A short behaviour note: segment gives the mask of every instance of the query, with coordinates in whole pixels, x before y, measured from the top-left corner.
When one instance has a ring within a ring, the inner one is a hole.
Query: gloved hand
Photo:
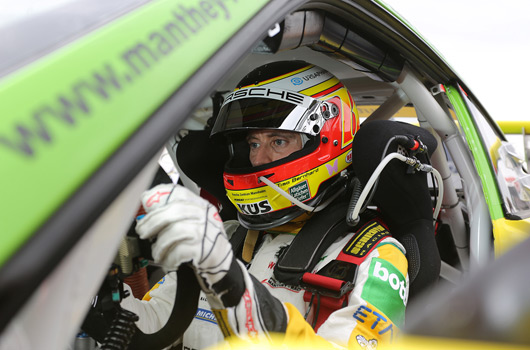
[[[152,247],[152,253],[154,260],[168,269],[174,269],[185,263],[191,263],[199,277],[199,282],[204,290],[213,290],[212,286],[223,278],[229,270],[233,260],[232,248],[224,231],[222,220],[214,206],[182,186],[174,186],[170,184],[161,184],[147,191],[142,194],[142,204],[146,212],[145,216],[137,221],[136,230],[142,239],[151,239],[157,237]]]

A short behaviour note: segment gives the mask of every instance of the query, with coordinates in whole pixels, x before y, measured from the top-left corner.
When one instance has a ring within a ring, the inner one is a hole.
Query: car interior
[[[211,190],[211,176],[222,173],[222,165],[216,164],[213,171],[195,160],[188,148],[182,147],[190,134],[210,128],[224,98],[248,72],[266,63],[284,60],[303,60],[328,70],[347,86],[357,106],[361,126],[380,121],[401,122],[421,127],[436,139],[438,145],[428,160],[438,174],[426,177],[435,218],[435,236],[441,263],[440,282],[452,288],[458,286],[470,272],[478,270],[494,258],[494,246],[492,222],[482,185],[483,178],[475,166],[475,159],[466,137],[474,126],[480,130],[480,138],[491,154],[484,166],[495,171],[506,217],[525,218],[530,215],[530,176],[522,159],[464,84],[456,79],[448,67],[427,56],[420,57],[417,50],[398,33],[385,29],[384,22],[361,21],[362,16],[338,11],[335,7],[315,6],[295,11],[269,29],[265,37],[235,64],[235,68],[227,70],[221,83],[208,87],[209,93],[180,126],[180,130],[173,135],[156,155],[132,180],[100,216],[95,216],[86,236],[107,231],[129,233],[124,237],[117,235],[112,243],[120,247],[113,264],[121,268],[120,273],[110,271],[101,285],[99,305],[95,300],[92,308],[100,307],[116,290],[118,284],[124,281],[131,285],[134,296],[139,298],[163,276],[161,270],[149,260],[149,244],[136,239],[134,231],[134,214],[139,215],[137,194],[149,187],[162,182],[180,183],[199,194],[205,189],[227,208],[229,204],[217,187]],[[187,309],[185,317],[174,312],[163,329],[153,335],[137,332],[129,348],[162,347],[167,345],[186,329],[195,310]],[[90,321],[90,311],[84,322],[98,325],[90,330],[102,338],[116,315],[98,315]],[[199,288],[191,285],[187,290],[176,290],[175,305],[181,305],[198,296]],[[466,106],[477,121],[472,127],[460,116],[467,113]],[[180,268],[178,278],[192,280],[191,272]],[[92,244],[84,248],[86,255],[97,254],[97,246]],[[88,264],[86,260],[76,257],[66,261],[72,264]],[[103,259],[94,263],[94,269],[106,270]],[[376,210],[368,195],[364,204]],[[226,208],[226,216],[236,215],[234,207],[231,212]],[[420,39],[415,45],[428,45]],[[210,150],[193,149],[204,154]],[[126,338],[135,331],[131,328]]]
[[[343,25],[341,21],[317,11],[299,11],[291,14],[285,20],[269,30],[268,37],[256,45],[227,77],[202,103],[184,123],[180,131],[169,140],[163,155],[165,168],[179,176],[177,181],[200,194],[203,187],[217,194],[217,200],[224,201],[222,191],[211,190],[210,178],[205,179],[190,164],[188,157],[179,157],[179,143],[191,132],[210,128],[224,96],[231,92],[241,78],[255,68],[269,62],[284,60],[303,60],[321,67],[335,75],[347,86],[358,108],[361,124],[385,120],[409,123],[425,129],[437,139],[438,145],[430,160],[440,174],[439,180],[429,177],[430,192],[434,209],[437,200],[441,200],[441,206],[436,225],[436,239],[442,260],[441,280],[455,286],[473,264],[477,265],[492,258],[492,231],[487,206],[481,193],[480,179],[475,169],[470,166],[473,162],[453,106],[445,93],[445,88],[436,77],[431,76],[423,69],[393,53],[369,34],[353,30]],[[214,171],[218,177],[223,172],[217,164]],[[443,195],[437,195],[437,191],[443,187]],[[200,166],[208,168],[207,162],[202,162]],[[189,154],[187,145],[183,154]],[[230,206],[225,200],[224,207]]]
[[[492,239],[488,220],[469,220],[469,216],[478,217],[488,217],[489,213],[480,192],[480,180],[475,170],[469,167],[472,161],[452,105],[444,92],[444,87],[435,79],[402,59],[396,58],[363,37],[316,11],[300,11],[288,16],[285,21],[269,31],[270,36],[256,46],[253,51],[244,57],[237,67],[185,122],[181,131],[168,142],[167,150],[177,169],[179,168],[177,154],[179,140],[190,130],[200,130],[208,127],[215,110],[215,99],[233,90],[238,81],[251,70],[266,63],[281,60],[304,60],[328,70],[347,86],[356,103],[361,123],[366,123],[376,120],[393,120],[417,125],[427,130],[437,138],[439,145],[431,158],[432,164],[440,173],[443,180],[443,194],[437,234],[445,258],[442,267],[442,277],[451,282],[456,283],[463,272],[468,270],[472,260],[484,261],[490,258]],[[189,187],[198,190],[197,184],[182,171],[180,181]],[[435,193],[436,181],[430,180],[431,192]],[[280,34],[273,35],[276,29]]]
[[[267,37],[256,45],[237,65],[186,120],[179,131],[167,143],[159,158],[159,163],[167,175],[157,181],[179,183],[193,190],[199,195],[204,188],[224,205],[225,215],[232,216],[235,212],[225,208],[230,205],[223,196],[223,191],[211,183],[213,177],[221,178],[223,164],[207,165],[216,162],[216,151],[212,149],[199,150],[202,144],[184,145],[188,136],[210,128],[224,96],[231,92],[241,78],[255,68],[269,62],[284,60],[303,60],[326,69],[337,77],[347,86],[357,106],[361,125],[375,121],[403,122],[421,127],[436,138],[438,145],[430,158],[431,165],[439,171],[439,177],[428,177],[433,209],[438,205],[439,214],[436,219],[436,240],[442,261],[440,279],[444,284],[456,286],[466,273],[491,259],[493,252],[492,228],[488,210],[482,191],[480,178],[472,164],[473,160],[457,117],[457,111],[447,94],[441,78],[432,73],[421,64],[406,59],[368,31],[348,29],[339,18],[318,11],[299,11],[293,13],[269,30]],[[496,140],[503,140],[503,135],[492,125],[490,131]],[[150,271],[152,285],[160,275],[155,271]],[[206,161],[197,162],[196,154],[206,157],[210,154]],[[457,84],[449,87],[455,89],[463,89]],[[209,142],[202,136],[203,146]]]

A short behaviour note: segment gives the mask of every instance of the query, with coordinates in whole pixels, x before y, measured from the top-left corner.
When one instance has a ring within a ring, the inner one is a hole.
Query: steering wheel
[[[166,324],[157,332],[150,334],[146,334],[137,328],[128,348],[132,350],[151,349],[162,349],[169,346],[182,337],[185,331],[189,326],[195,315],[198,307],[198,302],[200,291],[200,287],[197,281],[194,273],[191,267],[187,265],[182,265],[177,272],[177,289],[172,311]]]

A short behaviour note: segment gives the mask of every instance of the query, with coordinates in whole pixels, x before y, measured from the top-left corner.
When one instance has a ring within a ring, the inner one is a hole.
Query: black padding
[[[373,204],[377,205],[385,222],[389,225],[392,235],[400,241],[409,234],[413,235],[417,243],[419,254],[419,260],[411,262],[411,268],[419,264],[419,270],[411,288],[411,296],[437,280],[440,272],[440,258],[435,240],[433,224],[433,205],[427,182],[427,173],[419,172],[411,174],[406,173],[409,166],[398,160],[392,160],[381,174],[373,200]],[[413,125],[392,121],[372,121],[363,124],[353,140],[352,166],[364,186],[376,168],[384,157],[383,153],[389,140],[396,135],[406,135],[419,136],[432,155],[437,145],[436,139],[427,131]],[[391,142],[385,155],[398,150],[398,142]],[[427,162],[427,156],[418,153],[418,158],[423,162]]]
[[[420,255],[418,244],[416,239],[414,235],[410,234],[404,234],[400,241],[403,245],[406,250],[406,255],[408,262],[408,270],[410,283],[413,283],[418,275],[421,266]]]
[[[310,272],[320,260],[327,248],[340,237],[347,233],[351,228],[345,223],[345,214],[347,210],[347,204],[342,201],[337,201],[323,210],[316,213],[314,215],[295,237],[289,246],[280,256],[274,270],[274,275],[277,280],[287,285],[295,286],[299,285],[302,277],[305,272]]]
[[[186,176],[187,176],[199,186],[217,199],[222,207],[219,213],[224,220],[237,219],[236,209],[227,198],[223,182],[223,176],[224,166],[229,157],[228,149],[212,142],[209,137],[210,130],[191,130],[179,143],[177,148],[176,155],[179,166]]]
[[[409,262],[409,276],[415,273],[414,280],[410,279],[409,298],[413,298],[430,287],[438,281],[441,265],[441,261],[434,235],[434,231],[431,218],[428,220],[418,220],[410,223],[397,232],[397,238],[404,246],[407,251],[407,258]]]

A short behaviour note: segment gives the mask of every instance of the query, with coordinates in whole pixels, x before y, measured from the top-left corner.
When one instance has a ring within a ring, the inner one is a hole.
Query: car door
[[[76,332],[91,298],[97,289],[137,206],[138,195],[148,184],[157,165],[149,162],[194,106],[208,94],[211,88],[268,28],[269,24],[296,4],[279,1],[269,4],[263,0],[248,2],[176,1],[97,2],[86,4],[74,1],[39,14],[15,21],[2,30],[13,39],[1,50],[17,57],[3,65],[0,87],[1,104],[0,149],[3,166],[2,198],[12,198],[2,202],[2,234],[0,238],[0,328],[3,342],[21,342],[31,347],[64,348]],[[27,49],[35,44],[38,49]]]

